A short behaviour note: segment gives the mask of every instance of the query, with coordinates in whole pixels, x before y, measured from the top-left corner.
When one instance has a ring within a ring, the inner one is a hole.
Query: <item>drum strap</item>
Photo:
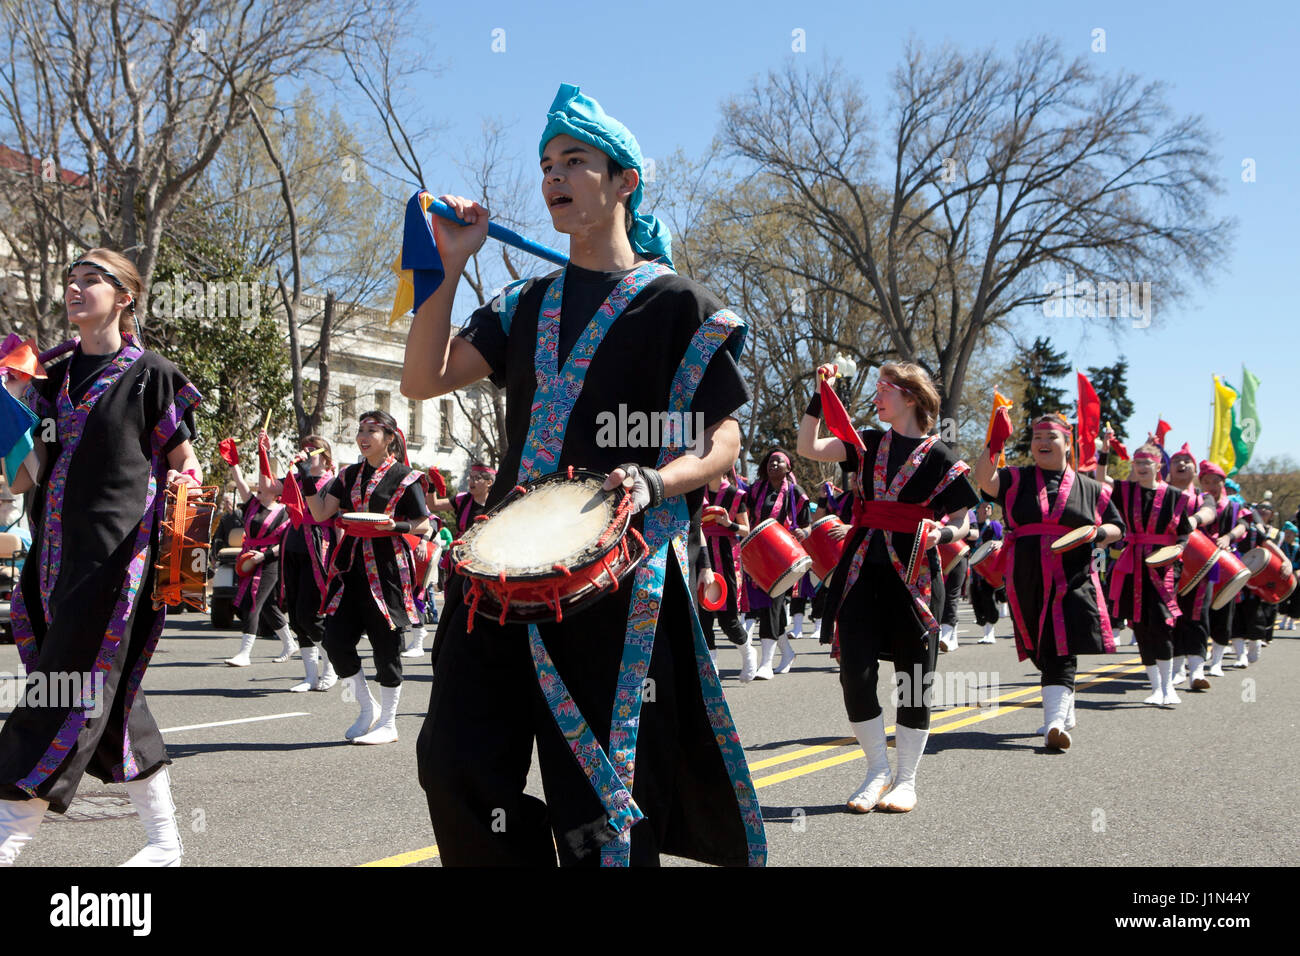
[[[653,685],[647,681],[667,571],[668,548],[673,547],[687,593],[691,592],[685,543],[689,522],[684,498],[678,496],[644,512],[644,537],[650,553],[634,573],[632,599],[613,707],[608,751],[600,745],[579,711],[546,650],[536,625],[529,624],[529,642],[540,686],[558,726],[606,811],[606,832],[600,836],[602,866],[626,866],[629,862],[632,826],[644,816],[632,797],[639,719],[643,702],[654,695]],[[708,717],[736,795],[745,828],[750,865],[762,865],[766,858],[766,843],[759,806],[735,727],[725,702],[693,604],[688,602],[701,690]],[[708,317],[693,336],[670,389],[670,411],[688,414],[695,389],[714,354],[743,323],[735,314],[724,309]],[[570,396],[559,423],[533,421],[525,463],[521,462],[520,481],[530,476],[533,460],[540,459],[551,472],[558,460],[564,425],[577,393]],[[681,455],[682,446],[662,448],[659,467]],[[553,303],[557,329],[559,299]],[[544,338],[539,327],[539,351]],[[578,371],[580,386],[585,364]]]

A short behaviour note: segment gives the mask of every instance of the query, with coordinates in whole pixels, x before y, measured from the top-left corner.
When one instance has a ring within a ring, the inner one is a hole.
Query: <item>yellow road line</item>
[[[410,865],[434,858],[440,854],[437,845],[433,845],[421,849],[410,851],[367,863],[358,864],[359,867],[401,867]]]
[[[844,753],[776,773],[752,779],[756,790],[855,760],[864,758],[862,752],[855,748]],[[1033,696],[1020,701],[1012,701],[1005,708],[985,709],[969,717],[945,723],[932,729],[932,733],[944,733],[986,720],[992,719],[1005,711],[1017,710],[1041,701],[1041,688],[1033,687],[1018,690],[997,698],[998,702],[1031,692]],[[1101,675],[1092,680],[1076,685],[1076,689],[1092,686],[1135,673],[1142,667],[1140,663],[1123,662],[1106,666],[1083,676]],[[981,708],[962,708],[946,713],[946,717],[956,713]],[[894,727],[887,727],[886,733],[893,731]]]
[[[832,750],[842,746],[856,745],[856,741],[852,736],[835,740],[828,744],[811,746],[784,754],[749,762],[748,767],[751,772],[764,769]],[[1039,690],[1033,685],[1008,692],[983,705],[960,707],[934,714],[931,719],[936,722],[973,711],[986,711],[991,703],[1007,701],[1019,696],[1035,693]],[[1080,676],[1085,677],[1102,674],[1108,671],[1129,665],[1132,661],[1103,664],[1095,670]],[[894,728],[888,727],[886,733],[891,734]]]

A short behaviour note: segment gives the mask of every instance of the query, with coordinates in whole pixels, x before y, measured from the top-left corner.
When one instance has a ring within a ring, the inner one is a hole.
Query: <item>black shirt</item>
[[[898,501],[911,504],[921,504],[959,460],[951,448],[941,442],[935,442],[912,477],[899,493]],[[930,504],[936,518],[974,507],[980,499],[966,475],[954,479]],[[921,437],[909,438],[893,432],[886,467],[885,487],[888,488],[899,470],[922,441]],[[860,479],[864,500],[874,500],[874,469],[876,454],[884,433],[875,429],[865,429],[860,433],[866,446],[866,468]],[[866,560],[874,564],[890,564],[882,533],[872,536]],[[906,563],[910,556],[914,535],[895,533],[893,543],[900,560]],[[858,450],[854,445],[845,442],[847,465],[855,472],[860,462]]]
[[[627,462],[656,466],[660,447],[622,445],[600,439],[603,418],[621,414],[659,415],[669,410],[669,387],[692,336],[706,318],[725,307],[719,299],[691,280],[667,274],[646,285],[605,334],[589,366],[583,386],[570,417],[557,467],[571,465],[606,473]],[[508,336],[502,326],[502,316],[491,303],[475,311],[459,335],[475,347],[492,369],[491,381],[507,390],[506,451],[487,504],[495,505],[516,483],[522,450],[527,438],[537,377],[534,367],[539,314],[546,290],[558,272],[523,284]],[[571,265],[567,267],[560,320],[559,368],[600,306],[626,272],[595,272]],[[718,348],[695,392],[691,407],[707,430],[749,402],[749,392],[730,350]],[[700,506],[703,488],[686,494],[687,509],[692,512]]]
[[[119,357],[122,349],[106,354],[85,354],[79,345],[74,351],[70,360],[68,380],[69,398],[74,406],[79,405],[91,387],[99,378],[103,371]],[[168,453],[184,441],[190,439],[194,434],[183,419],[163,449],[164,453]]]

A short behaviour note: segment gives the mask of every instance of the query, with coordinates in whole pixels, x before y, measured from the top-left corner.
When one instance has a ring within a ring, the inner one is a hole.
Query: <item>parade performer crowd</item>
[[[451,333],[458,278],[487,235],[489,211],[463,196],[441,197],[460,220],[429,219],[423,191],[408,204],[400,266],[412,312],[402,391],[420,401],[488,379],[506,391],[500,462],[471,461],[455,494],[440,469],[412,467],[401,427],[387,410],[367,410],[356,421],[357,460],[344,466],[322,435],[302,436],[279,478],[265,425],[257,438],[257,483],[244,476],[233,438],[220,443],[238,501],[227,502],[212,550],[236,541],[241,644],[226,666],[265,668],[254,652],[259,637],[279,640],[271,665],[302,658],[295,694],[346,686],[358,712],[341,736],[359,746],[396,743],[404,670],[424,655],[425,624],[435,622],[430,699],[416,746],[418,774],[442,861],[448,865],[655,866],[665,853],[721,865],[764,865],[767,838],[746,755],[723,693],[721,665],[748,694],[790,682],[807,617],[836,662],[845,716],[866,762],[866,775],[844,802],[852,814],[917,808],[919,768],[929,740],[938,654],[960,649],[958,602],[968,599],[984,646],[1007,617],[1018,658],[1039,671],[1042,751],[1060,753],[1076,745],[1079,657],[1117,653],[1117,634],[1131,628],[1150,689],[1143,703],[1166,712],[1211,689],[1231,648],[1235,668],[1256,666],[1270,640],[1300,617],[1297,524],[1274,525],[1273,501],[1244,502],[1221,467],[1152,437],[1134,452],[1127,478],[1112,478],[1114,434],[1102,432],[1095,471],[1073,467],[1074,429],[1061,413],[1022,422],[1029,461],[1008,466],[1003,452],[1015,430],[1008,407],[996,403],[985,441],[969,466],[937,433],[941,395],[921,365],[891,361],[880,367],[871,404],[879,427],[855,427],[835,391],[836,365],[819,366],[794,453],[770,446],[746,477],[736,414],[752,398],[739,368],[747,326],[708,289],[675,273],[667,226],[642,210],[644,160],[634,135],[576,86],[560,86],[538,143],[541,192],[556,230],[570,238],[568,263],[547,275],[513,282]],[[176,866],[182,857],[165,747],[141,686],[166,616],[151,604],[167,493],[202,488],[193,411],[201,397],[181,370],[144,347],[134,321],[142,281],[127,257],[102,247],[79,256],[66,273],[65,310],[78,336],[58,361],[0,364],[10,408],[52,421],[0,497],[30,492],[31,551],[13,593],[13,632],[27,675],[86,674],[78,700],[22,701],[0,728],[0,866],[12,864],[49,811],[66,813],[84,775],[125,785],[149,842],[126,866]],[[595,475],[587,504],[508,531],[519,566],[484,573],[478,548],[522,500]],[[699,416],[705,430],[693,446],[680,435],[654,445],[604,436],[599,416],[613,408]],[[532,566],[521,556],[605,507],[611,522],[573,550],[591,561]],[[882,661],[893,665],[894,760],[879,686]],[[750,565],[749,553],[787,548],[777,584]],[[524,789],[536,752],[546,800]],[[718,655],[717,630],[740,655],[735,672]],[[821,495],[813,502],[795,473],[817,474]],[[813,573],[814,538],[834,551]],[[376,700],[359,648],[369,637]],[[1280,584],[1255,587],[1262,567]]]

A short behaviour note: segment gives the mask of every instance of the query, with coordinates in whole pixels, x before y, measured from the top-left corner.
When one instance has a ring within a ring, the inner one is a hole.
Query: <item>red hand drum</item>
[[[708,611],[715,612],[725,607],[727,599],[727,587],[725,578],[715,570],[712,574],[712,582],[706,587],[698,591],[699,605]]]
[[[955,568],[962,558],[970,552],[968,544],[964,541],[955,540],[949,543],[938,545],[939,557],[944,575],[948,575]]]
[[[790,590],[812,566],[812,560],[791,532],[774,519],[769,518],[760,523],[740,544],[742,567],[758,587],[774,598]]]
[[[1247,583],[1246,587],[1268,604],[1277,604],[1285,600],[1295,591],[1296,583],[1293,574],[1283,574],[1285,558],[1280,550],[1267,544],[1250,550],[1243,558],[1243,563],[1251,572],[1251,576]]]
[[[1212,568],[1216,566],[1223,552],[1218,549],[1214,541],[1199,529],[1190,534],[1182,552],[1182,570],[1178,585],[1178,595],[1186,595],[1196,588]]]
[[[570,468],[518,486],[449,547],[453,569],[464,576],[471,628],[475,613],[506,623],[560,621],[616,589],[647,554],[646,544],[631,524],[630,496],[624,489],[602,490],[605,474]]]
[[[1097,536],[1098,526],[1083,526],[1072,530],[1054,540],[1050,546],[1053,553],[1060,554],[1093,542]]]
[[[844,527],[844,523],[836,516],[830,515],[819,519],[811,525],[808,536],[802,543],[803,549],[812,561],[812,571],[819,579],[826,580],[838,564],[845,545],[846,538],[835,540],[829,532]]]
[[[991,586],[996,589],[1004,587],[1004,575],[1006,555],[1002,552],[1002,540],[990,540],[982,544],[972,553],[969,563],[971,570],[978,574]]]

